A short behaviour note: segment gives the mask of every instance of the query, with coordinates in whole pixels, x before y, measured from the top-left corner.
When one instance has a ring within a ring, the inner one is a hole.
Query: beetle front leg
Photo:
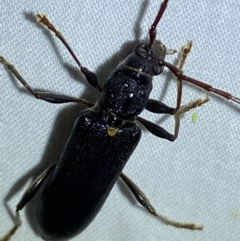
[[[60,104],[61,103],[75,102],[78,103],[85,105],[89,107],[93,107],[91,106],[95,105],[85,99],[77,98],[65,95],[52,92],[47,92],[35,91],[26,81],[21,75],[15,67],[10,63],[2,56],[0,56],[0,63],[7,67],[10,72],[20,81],[23,85],[35,98],[39,99],[52,103]]]
[[[169,114],[173,115],[177,112],[181,105],[182,93],[182,80],[179,78],[177,78],[177,103],[175,109],[174,107],[170,107],[163,103],[159,101],[153,99],[149,99],[148,103],[147,101],[146,109],[154,113],[165,114]],[[180,71],[182,71],[183,66],[185,63],[187,57],[191,50],[192,46],[192,41],[189,41],[187,44],[182,47],[181,53],[177,66]]]
[[[147,197],[141,189],[128,177],[123,173],[121,173],[120,176],[125,183],[128,187],[137,200],[148,212],[156,217],[162,222],[168,225],[170,225],[178,228],[182,228],[194,230],[203,230],[203,226],[195,224],[196,223],[185,223],[171,220],[166,217],[162,215],[157,213],[155,209],[152,205]]]
[[[174,115],[175,119],[175,129],[174,134],[172,134],[167,131],[163,128],[141,117],[137,117],[137,120],[142,124],[153,134],[161,138],[168,139],[166,140],[174,141],[177,137],[179,132],[180,122],[180,118],[181,114],[193,108],[200,106],[209,101],[209,99],[208,98],[202,99],[198,99],[186,105],[182,106],[181,107],[182,91],[182,80],[179,78],[177,78],[177,103],[175,109],[174,107],[170,107],[163,103],[157,100],[151,99],[148,100],[146,107],[146,109],[154,113],[163,114],[169,114]],[[190,51],[192,46],[192,42],[190,41],[182,48],[181,55],[177,66],[179,70],[183,71],[182,70],[183,66]]]
[[[68,50],[69,52],[72,56],[80,69],[82,73],[85,77],[87,81],[89,84],[100,92],[102,92],[102,88],[100,87],[98,79],[96,74],[92,72],[82,65],[78,59],[74,52],[64,37],[61,32],[56,29],[54,25],[50,22],[46,16],[47,15],[41,14],[37,14],[37,21],[44,25],[46,27],[51,31],[56,34],[57,38],[63,43]]]
[[[175,109],[174,107],[170,107],[163,103],[157,100],[151,99],[148,100],[146,107],[146,109],[154,113],[164,114],[169,114],[173,115],[177,112],[181,105],[182,93],[182,80],[179,78],[177,78],[177,103]],[[182,71],[183,66],[185,63],[186,59],[188,55],[191,50],[192,46],[192,41],[189,41],[187,44],[182,47],[181,54],[177,65],[178,69]]]
[[[6,241],[10,240],[11,236],[13,236],[22,222],[20,218],[19,211],[23,209],[26,204],[33,198],[39,189],[43,182],[46,178],[55,168],[56,164],[53,164],[38,176],[36,178],[31,184],[25,192],[21,199],[18,203],[16,207],[16,213],[15,224],[14,226],[0,241]]]

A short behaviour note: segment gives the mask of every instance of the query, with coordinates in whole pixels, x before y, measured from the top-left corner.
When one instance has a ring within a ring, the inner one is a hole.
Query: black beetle
[[[53,103],[77,102],[89,106],[88,110],[82,112],[77,119],[62,154],[60,161],[49,168],[37,178],[17,206],[17,211],[21,210],[34,195],[45,178],[50,175],[41,197],[37,218],[39,222],[41,235],[47,240],[64,240],[75,236],[87,226],[99,211],[114,184],[120,175],[129,186],[136,198],[140,199],[144,197],[124,174],[121,174],[123,168],[136,146],[142,133],[136,124],[137,120],[155,135],[173,141],[177,136],[178,128],[174,135],[170,134],[160,127],[138,116],[145,109],[156,113],[179,114],[187,110],[180,108],[181,100],[179,96],[176,108],[171,108],[158,101],[148,99],[152,88],[152,77],[161,73],[166,65],[180,80],[185,80],[203,88],[221,95],[226,98],[240,103],[239,99],[223,91],[215,89],[208,85],[183,75],[182,70],[164,61],[168,49],[160,42],[155,40],[156,32],[156,27],[169,1],[165,0],[150,30],[150,39],[148,43],[141,43],[136,46],[132,54],[119,65],[107,81],[103,88],[99,86],[96,75],[82,66],[62,36],[48,21],[45,15],[38,15],[40,21],[56,34],[72,54],[89,84],[101,92],[101,97],[94,105],[86,100],[74,98],[59,94],[35,92],[22,78],[14,67],[1,56],[0,62],[10,69],[10,70],[35,97]],[[182,224],[184,228],[201,229],[202,228],[193,224]],[[147,204],[147,209],[151,207],[146,200],[138,200],[142,205]],[[203,103],[192,104],[187,108],[192,108]],[[181,86],[177,94],[181,97]],[[175,226],[182,226],[178,222]]]

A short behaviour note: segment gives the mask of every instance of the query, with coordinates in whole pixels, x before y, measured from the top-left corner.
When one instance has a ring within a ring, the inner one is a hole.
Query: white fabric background
[[[120,181],[116,184],[100,213],[87,229],[73,240],[112,240],[119,241],[126,240],[153,241],[158,240],[177,241],[190,240],[200,241],[213,240],[240,240],[240,159],[239,137],[240,129],[240,105],[229,102],[186,84],[183,93],[183,103],[187,103],[191,100],[208,95],[212,99],[206,106],[196,109],[200,117],[198,124],[191,124],[192,111],[184,115],[178,139],[173,143],[159,139],[144,131],[141,142],[127,164],[124,170],[146,193],[159,212],[177,220],[186,221],[194,221],[205,226],[203,232],[194,232],[170,227],[163,224],[138,207]],[[74,62],[62,44],[32,21],[31,13],[45,13],[63,33],[79,57],[83,65],[96,72],[103,81],[118,62],[129,54],[129,50],[136,38],[136,26],[141,29],[140,38],[145,39],[149,28],[155,17],[161,1],[151,0],[145,10],[140,14],[142,1],[99,1],[42,1],[17,0],[10,1],[2,0],[0,12],[0,53],[13,63],[34,88],[50,90],[92,100],[96,99],[97,93],[85,83]],[[1,110],[0,119],[0,140],[1,162],[0,175],[1,191],[0,195],[1,203],[10,194],[9,205],[12,211],[30,182],[31,178],[41,172],[49,163],[57,160],[72,124],[81,107],[69,104],[55,105],[36,100],[23,90],[22,86],[14,81],[5,69],[0,67]],[[183,71],[187,74],[240,97],[239,54],[240,2],[232,0],[216,1],[169,0],[169,5],[158,28],[158,36],[168,48],[178,49],[189,40],[194,40],[194,46]],[[164,75],[155,78],[152,97],[174,106],[176,97],[175,80],[168,87],[169,78]],[[31,218],[30,210],[26,209],[22,213],[23,224],[12,240],[25,241],[42,240],[34,231],[34,225],[30,226]],[[142,115],[173,132],[174,121],[172,117],[164,118],[146,112]],[[12,221],[2,203],[0,209],[0,237],[12,226]],[[168,56],[168,61],[172,62],[177,56]]]

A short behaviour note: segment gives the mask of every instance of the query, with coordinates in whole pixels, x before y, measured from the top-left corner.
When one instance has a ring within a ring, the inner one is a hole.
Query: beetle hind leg
[[[162,222],[168,225],[170,225],[179,228],[183,228],[193,230],[203,230],[203,226],[195,224],[196,223],[188,223],[180,222],[168,219],[166,216],[162,215],[157,213],[155,209],[152,205],[147,197],[139,187],[128,177],[123,173],[121,173],[120,176],[122,179],[126,184],[139,203],[151,214],[153,215]]]
[[[41,185],[45,179],[54,169],[56,165],[57,164],[53,164],[38,176],[36,178],[31,184],[25,192],[16,207],[16,214],[14,222],[14,226],[4,237],[0,239],[0,241],[6,241],[10,240],[11,236],[13,236],[16,232],[19,226],[21,226],[22,220],[21,222],[19,211],[23,209],[26,204],[33,198],[39,189]]]
[[[19,212],[17,211],[16,210],[15,222],[14,226],[4,237],[0,239],[0,241],[6,241],[10,240],[11,237],[16,233],[17,229],[21,226],[22,222],[20,218]]]

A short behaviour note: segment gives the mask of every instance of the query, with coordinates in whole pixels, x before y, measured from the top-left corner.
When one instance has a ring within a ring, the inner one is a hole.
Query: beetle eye
[[[137,47],[135,52],[137,52],[135,53],[144,58],[148,58],[149,54],[149,49],[148,51],[147,45],[143,44],[142,44],[138,46]]]
[[[160,74],[162,71],[162,66],[157,65],[159,64],[154,64],[152,67],[153,74],[156,75]]]

